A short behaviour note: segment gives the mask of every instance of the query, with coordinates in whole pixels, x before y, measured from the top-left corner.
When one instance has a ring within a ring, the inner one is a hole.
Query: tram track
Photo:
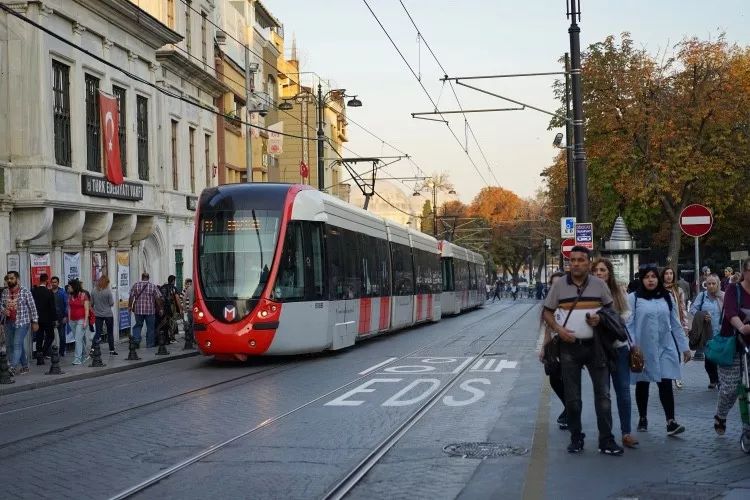
[[[339,386],[301,404],[287,411],[266,419],[250,428],[223,441],[210,446],[199,452],[173,465],[168,467],[140,482],[110,497],[110,500],[119,500],[129,498],[145,491],[159,482],[172,476],[181,471],[226,448],[230,445],[246,437],[281,421],[292,415],[294,415],[336,393],[370,377],[371,372],[357,377]],[[462,327],[451,336],[430,342],[398,357],[395,357],[381,367],[384,367],[413,356],[421,351],[439,346],[439,345],[462,336],[473,328],[493,317],[505,312],[517,304],[510,304]],[[506,329],[507,330],[537,305],[533,303],[525,312]],[[491,342],[481,353],[485,352],[495,342]]]

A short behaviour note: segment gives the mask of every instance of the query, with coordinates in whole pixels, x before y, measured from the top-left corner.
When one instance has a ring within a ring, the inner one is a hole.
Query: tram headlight
[[[268,311],[264,310],[262,310],[259,312],[259,316],[262,318],[266,318],[269,314]]]

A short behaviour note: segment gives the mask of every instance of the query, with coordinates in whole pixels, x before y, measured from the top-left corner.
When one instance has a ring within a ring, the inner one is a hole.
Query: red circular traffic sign
[[[575,239],[571,238],[568,238],[561,241],[561,252],[564,258],[569,259],[571,250],[575,245]]]
[[[711,230],[713,223],[713,216],[710,210],[705,206],[698,204],[691,204],[684,208],[680,214],[680,227],[685,234],[692,237],[701,237],[707,234]]]

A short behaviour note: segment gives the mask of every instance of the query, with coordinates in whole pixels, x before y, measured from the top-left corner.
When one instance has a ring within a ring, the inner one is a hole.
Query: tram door
[[[356,337],[356,321],[355,306],[357,302],[356,298],[359,286],[354,282],[357,275],[356,264],[356,252],[346,251],[347,238],[352,234],[349,230],[326,225],[326,251],[329,281],[329,331],[332,335],[331,344],[331,349],[339,349],[353,344]]]
[[[414,273],[413,261],[411,248],[409,246],[391,242],[391,248],[392,252],[393,286],[392,292],[394,302],[393,306],[392,327],[399,328],[412,324],[413,320],[415,296]]]

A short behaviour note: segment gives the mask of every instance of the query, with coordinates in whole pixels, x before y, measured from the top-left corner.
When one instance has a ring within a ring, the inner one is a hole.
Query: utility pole
[[[580,38],[580,29],[577,23],[580,18],[580,0],[570,0],[567,15],[572,20],[568,31],[570,40],[572,85],[573,103],[574,161],[576,213],[577,222],[589,222],[587,185],[586,156],[584,145],[584,122],[582,102],[581,63]]]
[[[566,155],[567,177],[566,202],[566,217],[573,217],[575,213],[574,196],[574,172],[572,131],[571,120],[571,111],[569,89],[570,91],[570,65],[569,54],[565,52],[565,89],[566,117],[567,119],[565,123],[566,129],[565,138],[566,136]]]
[[[245,75],[246,83],[245,87],[246,91],[246,183],[253,183],[253,169],[252,132],[252,128],[250,124],[251,108],[252,96],[254,91],[253,76],[258,67],[258,63],[251,63],[250,58],[249,41],[245,46]]]
[[[319,80],[317,95],[318,126],[317,135],[317,157],[318,162],[317,166],[318,174],[318,188],[321,192],[325,190],[324,167],[324,133],[323,128],[324,104],[324,100],[322,92],[322,87]]]
[[[436,239],[438,235],[437,224],[437,183],[433,183],[432,187],[433,195],[433,235]]]

